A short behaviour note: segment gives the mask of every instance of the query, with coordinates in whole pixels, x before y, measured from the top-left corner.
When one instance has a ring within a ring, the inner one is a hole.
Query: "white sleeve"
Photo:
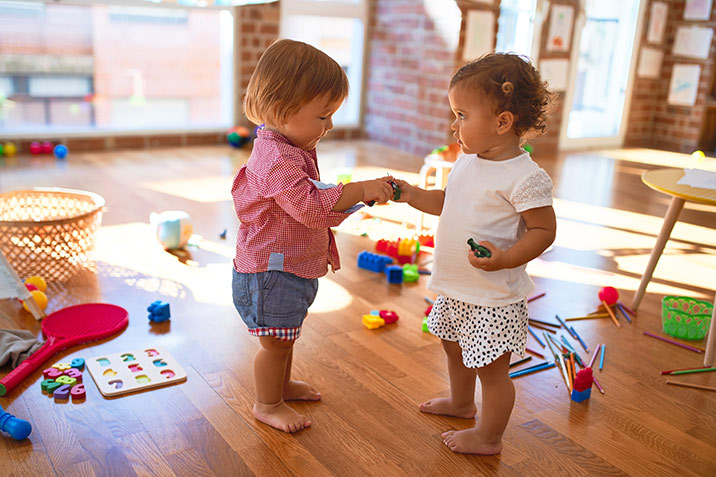
[[[514,189],[509,199],[510,202],[518,213],[534,208],[552,206],[552,192],[553,186],[551,178],[542,168],[535,170],[525,177]]]

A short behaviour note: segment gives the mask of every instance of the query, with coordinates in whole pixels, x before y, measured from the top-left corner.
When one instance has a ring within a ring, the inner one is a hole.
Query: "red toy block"
[[[384,310],[380,310],[379,315],[384,320],[385,324],[390,324],[396,322],[399,318],[397,314],[393,311]]]
[[[44,370],[43,371],[43,375],[45,379],[51,379],[53,380],[63,375],[63,371],[57,369],[57,368],[52,367]]]
[[[593,381],[593,373],[591,368],[585,368],[576,374],[573,385],[573,389],[579,392],[583,391],[587,389],[591,388]]]

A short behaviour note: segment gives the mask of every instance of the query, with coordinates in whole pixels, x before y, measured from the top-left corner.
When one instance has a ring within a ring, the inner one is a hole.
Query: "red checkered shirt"
[[[240,224],[238,232],[234,267],[237,272],[252,273],[274,270],[282,270],[306,278],[316,278],[326,275],[329,263],[334,271],[340,268],[339,255],[331,227],[340,224],[350,214],[331,211],[343,192],[343,185],[320,190],[311,180],[320,180],[315,149],[311,151],[305,151],[295,146],[285,136],[273,131],[259,129],[249,161],[238,171],[233,183],[232,194],[235,208]]]

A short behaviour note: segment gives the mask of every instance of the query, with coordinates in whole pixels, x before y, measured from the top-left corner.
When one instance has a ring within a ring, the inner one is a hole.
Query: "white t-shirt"
[[[552,182],[548,174],[531,159],[527,152],[516,157],[502,161],[484,160],[473,154],[460,156],[449,175],[444,203],[435,239],[434,265],[428,288],[434,292],[472,304],[492,307],[508,305],[522,300],[533,290],[534,285],[526,272],[526,264],[512,269],[485,271],[473,267],[468,261],[467,252],[470,248],[466,241],[472,237],[476,242],[487,241],[504,250],[515,244],[525,233],[525,225],[520,215],[525,210],[552,205]]]

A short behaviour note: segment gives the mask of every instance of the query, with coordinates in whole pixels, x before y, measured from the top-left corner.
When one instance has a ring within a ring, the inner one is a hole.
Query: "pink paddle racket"
[[[99,303],[90,303],[72,306],[59,310],[45,317],[42,323],[42,331],[47,340],[40,348],[13,370],[0,380],[0,396],[4,396],[26,377],[41,366],[48,359],[56,353],[71,346],[106,338],[124,329],[128,323],[128,311],[116,305]]]

